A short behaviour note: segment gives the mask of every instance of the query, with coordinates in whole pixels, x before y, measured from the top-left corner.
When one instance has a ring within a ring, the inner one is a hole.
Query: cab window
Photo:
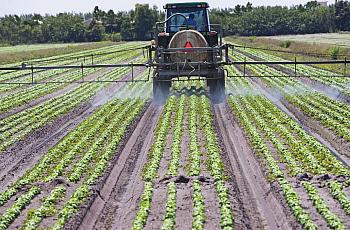
[[[168,18],[175,14],[179,13],[183,15],[187,18],[187,20],[189,27],[198,31],[203,32],[209,31],[208,24],[207,12],[206,8],[180,8],[178,9],[168,9],[167,12],[167,18]],[[186,28],[187,24],[185,19],[183,16],[177,15],[179,16],[175,16],[168,21],[167,26],[167,32],[177,32],[182,28]]]

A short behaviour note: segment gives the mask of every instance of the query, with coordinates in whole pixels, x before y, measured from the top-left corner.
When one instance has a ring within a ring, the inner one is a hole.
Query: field
[[[317,44],[321,43],[340,46],[346,47],[350,47],[350,33],[323,33],[319,34],[315,34],[295,35],[289,35],[269,36],[264,38],[273,39],[284,41],[291,41],[300,42],[313,43]]]
[[[118,80],[129,80],[133,77],[129,68],[99,68],[84,70],[83,76],[80,70],[51,70],[35,72],[35,83],[66,81],[65,83],[33,84],[30,72],[0,72],[0,83],[24,82],[29,84],[0,84],[0,229],[243,229],[350,229],[350,79],[326,70],[307,65],[297,67],[298,78],[286,77],[294,73],[294,65],[246,65],[246,73],[261,77],[242,77],[243,65],[226,66],[229,75],[226,80],[226,100],[221,104],[213,103],[208,95],[207,81],[173,81],[170,95],[162,106],[152,102],[152,82],[112,82]],[[92,63],[90,58],[70,58],[77,55],[89,57],[105,51],[109,54],[95,57],[94,63],[137,63],[146,61],[141,50],[136,49],[145,45],[140,42],[131,42],[52,57],[50,64],[58,65]],[[259,60],[280,61],[284,59],[256,49],[236,48],[230,57],[236,61],[250,61]],[[148,69],[135,68],[135,79],[147,79]],[[104,82],[75,84],[83,80],[105,80]]]
[[[6,46],[0,47],[0,65],[8,64],[12,64],[16,62],[24,62],[30,60],[41,58],[47,58],[55,56],[68,54],[71,53],[75,53],[80,52],[86,50],[96,49],[116,44],[118,44],[114,42],[104,41],[105,42],[87,43],[89,42],[83,43],[79,43],[45,44],[26,45]]]
[[[0,47],[0,53],[10,53],[17,52],[30,51],[46,49],[59,48],[63,48],[71,46],[73,47],[76,46],[80,46],[90,44],[88,43],[62,43],[60,44],[44,44],[28,45],[24,45],[8,46]]]

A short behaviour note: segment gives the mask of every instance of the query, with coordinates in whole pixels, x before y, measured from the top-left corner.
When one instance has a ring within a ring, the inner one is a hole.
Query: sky
[[[127,10],[132,9],[136,3],[147,3],[161,7],[166,3],[172,2],[195,1],[193,0],[120,0],[0,0],[0,16],[11,14],[26,14],[30,13],[51,14],[55,14],[61,12],[91,12],[97,4],[101,9],[106,10],[113,9],[114,11]],[[253,6],[264,5],[284,5],[289,6],[301,4],[305,4],[309,0],[263,0],[265,1],[257,0],[250,0]],[[246,4],[249,0],[207,0],[207,1],[211,7],[221,7],[219,8],[231,7],[238,4]],[[328,2],[334,2],[333,0]]]

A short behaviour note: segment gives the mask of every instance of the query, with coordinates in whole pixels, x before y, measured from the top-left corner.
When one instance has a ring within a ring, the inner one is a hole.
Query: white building
[[[318,1],[318,2],[321,6],[325,6],[325,8],[328,4],[328,1]]]

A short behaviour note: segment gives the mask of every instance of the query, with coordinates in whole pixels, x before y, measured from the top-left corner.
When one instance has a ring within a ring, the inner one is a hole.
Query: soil
[[[241,202],[242,218],[236,218],[241,226],[236,226],[240,229],[244,228],[251,229],[301,229],[301,227],[297,222],[293,215],[289,210],[283,199],[276,188],[267,181],[265,174],[249,145],[241,129],[236,120],[227,107],[227,105],[222,104],[214,106],[215,115],[218,129],[222,140],[222,145],[227,155],[227,160],[226,165],[229,165],[231,172],[231,177],[235,179],[236,184],[237,194]]]
[[[71,223],[65,226],[75,226],[81,229],[111,229],[114,223],[121,223],[129,230],[137,207],[138,201],[137,197],[140,197],[143,189],[143,183],[141,179],[142,168],[147,159],[147,153],[153,141],[153,135],[156,124],[160,115],[161,109],[153,104],[151,104],[137,125],[123,148],[118,155],[118,159],[112,165],[113,167],[106,173],[105,180],[102,180],[100,184],[96,186],[99,196],[95,195],[90,202],[91,203],[81,215],[79,219],[75,218]],[[134,189],[128,189],[134,187]]]
[[[192,193],[192,188],[191,183],[187,180],[186,173],[186,165],[188,161],[189,150],[189,146],[190,140],[188,128],[189,122],[188,116],[185,116],[183,122],[183,134],[181,144],[181,151],[180,162],[178,172],[179,178],[183,178],[183,183],[177,183],[176,186],[177,193],[176,196],[177,203],[176,204],[177,208],[176,209],[175,229],[191,229],[192,225],[192,212],[193,208]],[[185,110],[185,114],[187,114],[189,110]]]

